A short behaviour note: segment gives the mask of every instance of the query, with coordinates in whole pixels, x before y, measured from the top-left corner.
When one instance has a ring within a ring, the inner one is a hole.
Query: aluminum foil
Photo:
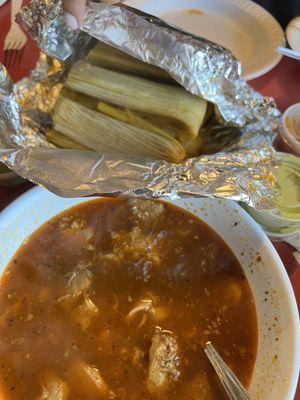
[[[44,186],[61,196],[78,196],[94,194],[133,193],[148,196],[217,196],[246,202],[258,208],[270,208],[276,166],[272,146],[280,114],[272,99],[263,97],[248,86],[241,76],[241,66],[228,50],[201,38],[196,37],[171,26],[156,18],[122,5],[90,3],[81,30],[74,32],[67,28],[63,19],[61,2],[51,0],[34,0],[23,10],[17,19],[31,32],[43,52],[37,67],[29,77],[12,86],[4,66],[0,70],[0,160],[21,175]],[[76,61],[84,57],[92,44],[92,36],[144,61],[162,68],[190,92],[200,96],[215,104],[220,113],[220,120],[225,124],[239,127],[242,133],[236,141],[223,149],[222,153],[187,160],[178,166],[167,162],[140,159],[128,160],[106,154],[55,149],[45,139],[44,130],[51,125],[51,113],[68,71]]]

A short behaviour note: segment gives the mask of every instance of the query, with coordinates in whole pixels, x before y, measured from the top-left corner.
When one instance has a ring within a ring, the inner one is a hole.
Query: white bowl
[[[250,386],[250,392],[252,400],[293,400],[298,379],[300,363],[300,333],[298,311],[292,287],[284,267],[278,255],[270,242],[259,226],[254,221],[243,209],[233,202],[215,199],[191,199],[187,200],[171,200],[170,202],[182,207],[198,216],[212,227],[225,241],[233,251],[240,262],[250,283],[253,293],[257,310],[259,334],[258,352],[253,376]],[[89,198],[76,198],[68,199],[58,197],[41,188],[34,188],[16,200],[0,214],[0,272],[2,272],[12,256],[25,238],[47,220],[62,211],[74,205],[89,200]]]
[[[284,233],[278,232],[280,233],[265,230],[266,235],[268,236],[270,240],[275,241],[283,241],[289,244],[295,248],[299,253],[300,251],[300,227],[299,229],[291,230],[292,231],[288,233]]]
[[[254,218],[256,222],[260,224],[266,228],[266,230],[278,230],[287,228],[292,227],[296,229],[300,228],[300,220],[286,218],[276,214],[276,211],[267,211],[257,210],[247,205],[243,205],[243,208]]]
[[[286,141],[295,152],[300,155],[300,102],[292,105],[286,109],[282,116],[282,123],[283,129],[281,129],[281,134]]]
[[[275,51],[277,47],[285,45],[285,37],[282,29],[274,17],[263,8],[251,0],[165,0],[161,1],[145,0],[125,0],[125,4],[159,17],[165,20],[169,23],[195,35],[202,37],[229,49],[237,59],[241,62],[243,75],[246,80],[254,79],[268,72],[280,62],[282,55]]]

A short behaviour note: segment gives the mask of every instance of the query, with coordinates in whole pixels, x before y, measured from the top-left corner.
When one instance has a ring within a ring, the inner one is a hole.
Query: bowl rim
[[[248,210],[249,210],[249,214],[252,215],[262,216],[262,217],[266,216],[271,220],[275,221],[279,223],[290,223],[296,226],[300,226],[300,219],[294,219],[288,218],[278,215],[273,212],[274,209],[264,210],[257,210],[252,207],[245,205],[245,209]]]
[[[273,263],[277,269],[277,273],[280,278],[285,293],[287,294],[286,301],[291,312],[290,318],[294,319],[295,325],[295,334],[291,341],[291,345],[293,346],[294,356],[291,362],[291,372],[289,376],[289,383],[287,387],[285,400],[293,400],[295,394],[298,382],[300,367],[300,330],[299,313],[296,300],[290,279],[284,266],[276,250],[262,229],[248,213],[237,203],[232,201],[232,208],[238,210],[244,223],[246,223],[251,232],[259,239],[263,241],[264,245],[264,252],[273,259]],[[32,197],[43,199],[43,196],[56,196],[41,187],[35,187],[30,189],[7,206],[0,214],[0,231],[2,226],[9,226],[9,220],[14,217],[16,211],[28,206],[32,203]],[[65,199],[73,202],[64,206],[62,210],[67,209],[81,202],[97,199],[94,197],[89,197],[79,198],[77,197],[72,199]],[[169,201],[176,205],[183,207],[171,198]],[[30,231],[29,235],[33,233],[36,229]],[[168,201],[165,197],[160,200]],[[52,215],[58,215],[60,211]]]
[[[298,155],[300,154],[300,141],[295,137],[294,133],[290,130],[288,125],[287,122],[287,118],[289,117],[290,113],[296,110],[300,111],[300,102],[298,102],[291,105],[286,109],[282,115],[281,120],[281,127],[280,132],[286,142],[295,150]]]

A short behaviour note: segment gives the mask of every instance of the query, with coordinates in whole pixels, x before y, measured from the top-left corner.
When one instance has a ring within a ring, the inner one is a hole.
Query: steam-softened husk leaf
[[[48,131],[47,130],[46,135],[47,139],[52,143],[61,148],[76,150],[89,150],[89,148],[78,143],[72,139],[61,133],[52,129]]]
[[[159,135],[130,125],[102,114],[99,112],[91,110],[76,102],[61,96],[56,106],[54,116],[54,129],[71,138],[82,145],[102,153],[109,152],[117,153],[124,156],[142,156],[155,159],[164,159],[173,162],[178,162],[184,159],[185,155],[185,151],[178,141],[167,135]]]
[[[206,114],[207,102],[189,93],[183,88],[152,82],[148,80],[126,75],[84,63],[72,70],[69,75],[65,85],[71,89],[83,93],[103,101],[131,109],[154,115],[160,118],[164,118],[167,122],[169,132],[183,141],[187,141],[191,140],[197,136]]]
[[[129,124],[148,131],[153,132],[157,134],[165,136],[166,134],[169,135],[168,132],[157,126],[159,124],[155,124],[139,115],[139,113],[135,111],[132,111],[127,108],[122,108],[113,106],[103,102],[99,102],[97,108],[101,112],[115,119],[125,122]]]
[[[111,70],[137,76],[155,81],[175,84],[176,83],[172,77],[165,71],[159,68],[141,61],[123,52],[103,43],[98,43],[90,52],[87,57],[87,60],[90,64]]]

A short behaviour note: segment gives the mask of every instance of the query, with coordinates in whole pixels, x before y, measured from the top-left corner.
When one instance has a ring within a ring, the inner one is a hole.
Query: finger
[[[20,50],[24,47],[26,43],[26,39],[25,38],[21,38],[19,42],[18,49]]]
[[[22,46],[22,40],[19,40],[16,44],[16,50],[20,50]]]
[[[26,45],[27,41],[27,37],[26,36],[22,38],[21,41],[21,47],[19,48],[22,48]]]
[[[5,40],[3,48],[3,52],[4,51],[8,50],[8,46],[9,42],[6,40]]]
[[[9,37],[6,37],[5,42],[4,40],[4,45],[3,50],[5,51],[6,49],[7,51],[10,45],[11,41]]]
[[[15,41],[11,41],[8,46],[7,49],[9,50],[13,50],[15,47]]]
[[[83,20],[86,9],[86,0],[64,0],[63,3],[64,11],[64,15],[67,25],[72,29],[76,29],[82,25]]]
[[[103,0],[100,2],[104,3],[109,4],[117,4],[122,2],[122,0]]]

